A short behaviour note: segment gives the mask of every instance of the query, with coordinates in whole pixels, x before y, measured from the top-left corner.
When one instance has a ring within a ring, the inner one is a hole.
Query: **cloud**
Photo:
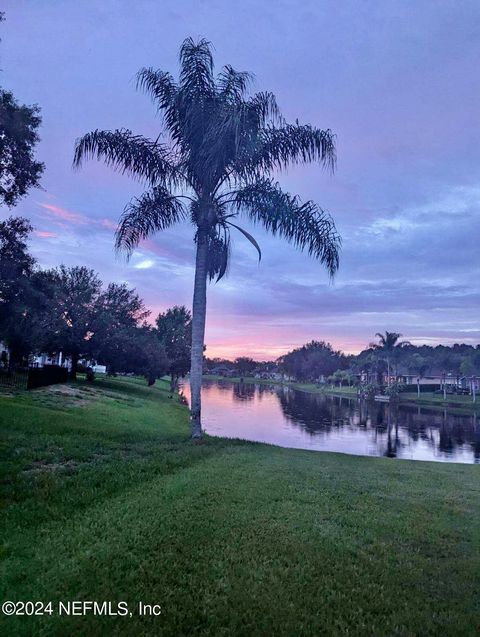
[[[54,232],[46,231],[35,231],[34,234],[38,237],[47,239],[50,238],[54,238],[58,237],[58,234]]]
[[[136,269],[148,269],[152,268],[155,264],[155,261],[152,259],[144,259],[134,264],[133,267]]]
[[[84,215],[78,214],[52,204],[43,203],[39,203],[38,205],[49,212],[49,214],[63,221],[67,221],[76,224],[80,224],[82,225],[88,223],[88,218]]]

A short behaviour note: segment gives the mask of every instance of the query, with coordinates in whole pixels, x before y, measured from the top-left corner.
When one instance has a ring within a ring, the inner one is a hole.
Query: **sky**
[[[36,229],[30,247],[41,266],[87,265],[98,271],[104,281],[126,282],[139,292],[154,315],[177,303],[191,306],[194,255],[193,228],[186,223],[143,243],[128,263],[113,252],[113,235],[118,219],[129,199],[142,193],[142,185],[93,161],[77,172],[72,169],[74,140],[91,130],[125,128],[156,139],[162,126],[149,97],[135,90],[135,74],[143,65],[178,73],[178,48],[186,36],[204,37],[212,42],[218,71],[224,63],[255,74],[254,90],[272,90],[287,120],[298,120],[335,131],[338,161],[334,176],[315,165],[297,167],[276,176],[284,189],[305,199],[312,199],[333,216],[343,242],[338,273],[332,283],[324,269],[306,254],[244,222],[262,246],[262,262],[242,235],[235,236],[228,278],[209,286],[206,339],[208,357],[250,355],[257,359],[271,359],[310,340],[325,340],[348,352],[358,352],[374,339],[375,332],[397,331],[416,344],[480,343],[480,5],[478,1],[332,0],[236,0],[101,0],[2,0],[6,21],[1,25],[0,83],[25,104],[39,103],[43,118],[37,155],[46,165],[41,189],[32,190],[13,212],[29,217]]]

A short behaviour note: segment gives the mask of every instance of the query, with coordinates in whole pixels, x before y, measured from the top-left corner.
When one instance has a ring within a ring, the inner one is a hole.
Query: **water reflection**
[[[480,426],[475,415],[460,415],[449,412],[403,405],[399,406],[305,393],[281,387],[224,381],[206,381],[204,385],[203,404],[203,421],[207,432],[211,434],[266,442],[288,447],[335,451],[354,454],[454,462],[480,462]],[[188,397],[188,385],[184,388]]]

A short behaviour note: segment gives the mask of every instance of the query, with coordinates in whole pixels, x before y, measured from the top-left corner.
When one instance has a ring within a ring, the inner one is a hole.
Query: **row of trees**
[[[348,355],[333,348],[330,344],[323,341],[313,341],[291,351],[272,362],[257,362],[250,358],[240,357],[232,361],[225,359],[206,359],[207,370],[224,369],[241,376],[261,374],[281,373],[303,382],[313,382],[323,378],[337,384],[352,384],[363,374],[376,377],[381,385],[385,376],[393,379],[398,376],[413,375],[422,378],[429,375],[436,376],[447,374],[453,376],[465,376],[480,375],[480,345],[475,346],[463,344],[430,346],[426,345],[416,346],[405,340],[399,332],[376,333],[377,341],[372,343],[358,355]]]
[[[179,378],[188,372],[191,343],[191,314],[185,307],[174,307],[157,316],[154,327],[147,322],[150,313],[137,293],[125,284],[110,283],[106,287],[94,271],[84,266],[68,267],[62,266],[47,270],[40,269],[26,246],[32,228],[28,220],[21,217],[11,217],[0,224],[0,340],[9,348],[9,367],[26,365],[34,353],[61,353],[70,359],[71,375],[75,379],[80,359],[89,359],[105,365],[110,373],[129,372],[145,375],[152,384],[159,375],[170,374],[172,390],[176,388]]]
[[[383,334],[377,333],[378,342],[371,344],[357,356],[351,358],[350,366],[354,372],[386,373],[388,377],[409,374],[422,378],[429,375],[436,376],[444,374],[449,374],[453,376],[468,376],[480,374],[480,345],[455,344],[451,346],[440,345],[434,346],[422,345],[416,346],[408,341],[401,339],[402,335],[396,332],[386,332]]]

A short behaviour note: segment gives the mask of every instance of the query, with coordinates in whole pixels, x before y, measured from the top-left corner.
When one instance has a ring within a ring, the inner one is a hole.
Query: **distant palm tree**
[[[144,68],[137,75],[137,86],[147,91],[163,116],[164,130],[155,141],[133,134],[130,130],[94,131],[76,141],[74,166],[79,167],[85,158],[103,159],[107,164],[148,184],[150,189],[127,205],[116,232],[116,247],[130,254],[142,240],[183,220],[190,220],[195,229],[196,263],[192,315],[191,388],[191,423],[193,437],[201,437],[201,383],[205,328],[207,279],[222,279],[229,261],[231,228],[236,229],[253,244],[261,258],[260,249],[255,239],[233,221],[241,213],[276,235],[280,235],[324,264],[331,276],[337,270],[340,240],[332,219],[311,201],[302,202],[296,197],[282,191],[270,174],[289,165],[317,161],[333,170],[335,163],[334,138],[330,130],[321,130],[308,125],[286,123],[280,114],[274,95],[264,92],[248,97],[247,91],[250,75],[227,66],[215,77],[210,43],[203,39],[196,43],[188,37],[180,48],[180,75],[178,83],[167,72]]]
[[[380,352],[387,363],[388,384],[390,384],[390,378],[391,360],[394,359],[398,351],[404,347],[412,344],[408,341],[399,341],[403,334],[385,331],[385,334],[377,333],[374,335],[379,338],[379,343],[371,343],[369,347]]]

